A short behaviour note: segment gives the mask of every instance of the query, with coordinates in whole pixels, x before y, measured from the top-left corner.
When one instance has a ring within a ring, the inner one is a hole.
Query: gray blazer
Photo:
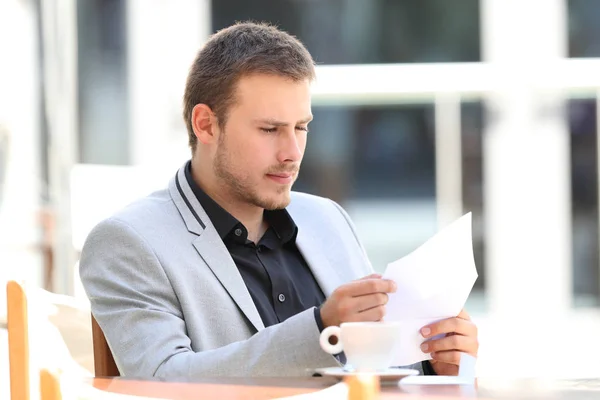
[[[89,235],[83,248],[80,263],[80,275],[94,315],[105,334],[121,374],[125,376],[146,377],[255,376],[295,376],[310,375],[315,367],[339,366],[336,359],[319,349],[319,333],[312,308],[300,313],[279,324],[265,328],[242,278],[218,233],[192,192],[181,168],[170,182],[168,187],[132,204],[95,227]],[[288,210],[298,227],[297,245],[326,296],[340,285],[371,273],[372,268],[347,213],[332,200],[294,192]]]

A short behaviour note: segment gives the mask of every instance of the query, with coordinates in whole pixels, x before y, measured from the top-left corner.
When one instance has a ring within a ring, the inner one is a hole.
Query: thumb
[[[469,315],[464,308],[463,308],[457,317],[461,319],[468,320],[470,321],[471,319]]]

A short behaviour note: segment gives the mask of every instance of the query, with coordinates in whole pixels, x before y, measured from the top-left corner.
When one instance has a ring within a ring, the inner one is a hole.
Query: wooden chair
[[[120,373],[114,359],[103,332],[101,328],[98,324],[93,315],[91,316],[92,326],[93,347],[94,357],[94,361],[95,377],[109,377],[120,376]]]
[[[60,381],[56,373],[51,372],[51,371],[43,368],[40,372],[40,400],[62,400],[62,395]]]
[[[29,353],[29,331],[27,305],[27,300],[25,291],[22,285],[15,281],[9,281],[6,286],[7,304],[7,317],[9,360],[10,388],[11,400],[30,400]]]

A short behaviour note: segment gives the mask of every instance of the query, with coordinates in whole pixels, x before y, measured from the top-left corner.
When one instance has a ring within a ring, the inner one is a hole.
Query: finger
[[[345,296],[356,297],[376,293],[390,293],[396,291],[396,283],[390,280],[378,279],[365,279],[351,282],[339,288],[342,295]]]
[[[467,353],[477,357],[478,345],[477,338],[459,335],[454,335],[452,336],[448,336],[443,338],[424,342],[421,346],[421,350],[425,353],[432,353],[446,351],[457,351]]]
[[[376,293],[372,294],[355,297],[352,299],[356,302],[354,307],[360,312],[362,312],[377,306],[383,306],[388,303],[389,298],[386,293]]]
[[[477,337],[477,327],[472,321],[456,317],[448,318],[426,326],[421,329],[421,333],[424,338],[428,338],[443,334],[450,334],[454,333],[460,335]]]
[[[362,321],[374,322],[381,321],[385,315],[385,306],[377,306],[359,313],[354,314],[350,317],[349,322],[364,322]]]
[[[460,365],[461,356],[461,352],[455,351],[442,351],[436,352],[431,354],[433,360],[444,363],[456,365]]]

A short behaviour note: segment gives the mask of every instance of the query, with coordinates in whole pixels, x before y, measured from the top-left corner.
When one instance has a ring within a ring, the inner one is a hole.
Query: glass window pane
[[[473,251],[478,274],[478,278],[474,286],[475,291],[485,288],[485,255],[484,206],[483,189],[484,185],[483,168],[483,132],[485,120],[484,106],[481,101],[463,103],[461,109],[462,144],[461,148],[462,156],[462,180],[463,212],[472,212]]]
[[[85,163],[108,164],[125,164],[129,163],[128,114],[126,3],[119,0],[95,0],[77,3],[78,9],[78,91],[79,113],[79,140],[80,162]]]
[[[212,0],[212,26],[214,31],[221,29],[237,21],[251,20],[271,22],[300,38],[305,44],[317,62],[328,64],[438,62],[480,61],[479,0],[462,0],[458,2],[443,0],[413,0],[409,1],[383,0]]]
[[[568,0],[569,57],[577,58],[586,57],[600,57],[600,1],[594,0]]]
[[[310,125],[310,135],[302,171],[297,187],[329,197],[341,202],[348,198],[357,199],[431,199],[435,197],[435,153],[434,142],[433,109],[431,105],[388,105],[384,106],[343,106],[335,107],[317,106],[313,107],[314,120]]]
[[[597,126],[596,101],[592,99],[578,99],[569,101],[569,122],[571,145],[572,232],[573,293],[575,306],[596,306],[600,304],[599,250],[598,223],[598,185],[597,162]]]

